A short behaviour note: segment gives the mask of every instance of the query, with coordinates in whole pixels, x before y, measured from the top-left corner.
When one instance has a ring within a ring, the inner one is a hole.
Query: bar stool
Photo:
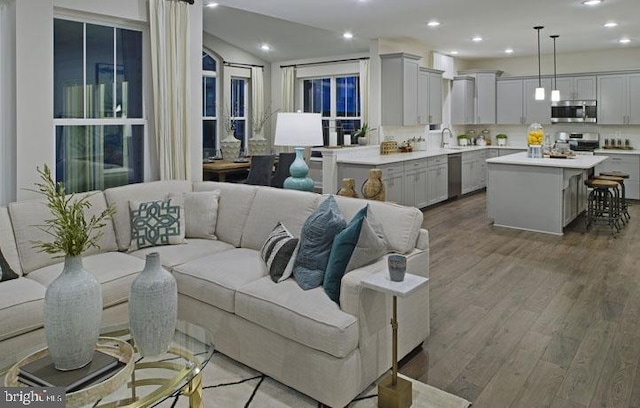
[[[618,186],[617,182],[609,180],[593,179],[585,180],[585,183],[591,190],[588,197],[587,208],[587,213],[585,231],[593,224],[602,221],[606,221],[606,223],[611,229],[614,235],[620,231],[619,219],[620,215],[620,203]]]
[[[623,181],[621,185],[622,189],[622,200],[623,198],[622,207],[622,213],[627,222],[630,218],[630,215],[628,211],[628,204],[626,200],[625,186]],[[623,179],[628,179],[630,178],[629,174],[619,171],[610,171],[606,172],[600,172],[600,176],[608,176],[619,177]]]
[[[594,179],[614,181],[614,182],[618,183],[618,187],[620,191],[618,193],[619,201],[618,206],[620,213],[619,219],[626,225],[628,219],[625,214],[626,202],[626,195],[625,191],[624,180],[622,177],[614,176],[603,175],[593,176]]]

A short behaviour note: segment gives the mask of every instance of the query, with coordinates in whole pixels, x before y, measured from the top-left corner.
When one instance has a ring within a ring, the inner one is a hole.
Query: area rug
[[[283,408],[287,407],[306,408],[316,408],[321,407],[320,403],[270,378],[219,353],[215,353],[203,373],[203,399],[205,407],[244,408]],[[468,401],[423,383],[403,377],[412,381],[413,397],[413,408],[466,408],[472,405]],[[350,408],[372,408],[377,407],[377,387],[373,385],[347,406]],[[188,398],[180,395],[163,402],[159,407],[166,408],[179,408],[188,407]]]

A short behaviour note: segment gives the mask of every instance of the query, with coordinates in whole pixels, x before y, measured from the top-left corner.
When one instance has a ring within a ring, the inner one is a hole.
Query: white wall
[[[9,1],[0,1],[0,54],[3,58],[0,58],[0,184],[0,206],[16,199],[16,144],[15,99],[16,95],[15,82],[15,47],[16,43],[15,32],[15,21],[16,13],[15,0]]]

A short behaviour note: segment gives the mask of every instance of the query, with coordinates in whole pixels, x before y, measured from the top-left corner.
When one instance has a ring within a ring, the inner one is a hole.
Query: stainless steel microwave
[[[595,100],[565,100],[561,101],[552,102],[551,111],[551,123],[574,123],[578,122],[595,123],[597,122],[597,104]]]

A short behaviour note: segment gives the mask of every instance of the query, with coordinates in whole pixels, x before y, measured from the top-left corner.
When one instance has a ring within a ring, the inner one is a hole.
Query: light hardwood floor
[[[585,233],[582,218],[570,225],[562,237],[493,227],[486,215],[485,193],[478,193],[425,211],[423,225],[430,233],[430,272],[431,334],[421,350],[403,360],[400,372],[473,402],[473,408],[532,407],[640,407],[640,248],[639,231],[640,205],[630,205],[631,221],[615,239],[606,227],[598,227]],[[545,208],[540,208],[539,217],[545,217]]]

